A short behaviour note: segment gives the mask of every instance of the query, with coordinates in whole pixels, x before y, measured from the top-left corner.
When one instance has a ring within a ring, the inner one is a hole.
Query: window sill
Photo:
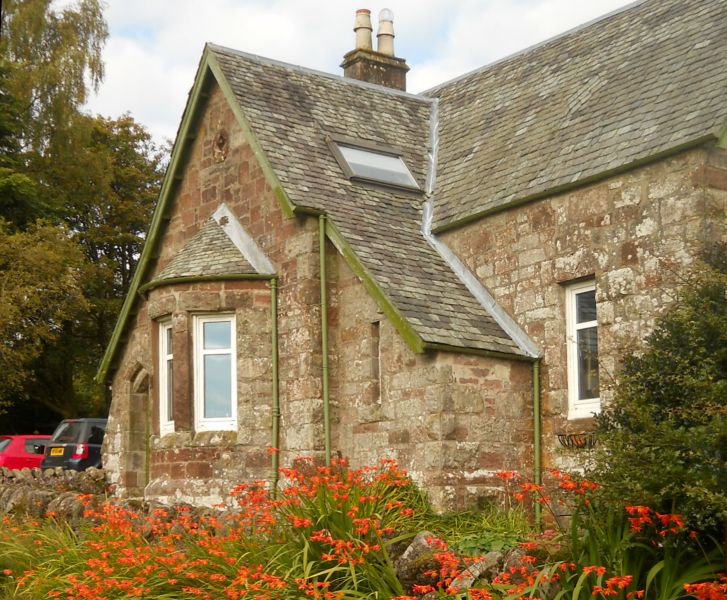
[[[600,400],[595,400],[597,401],[581,402],[577,406],[570,405],[568,413],[568,421],[587,419],[592,419],[601,412]]]
[[[204,433],[225,432],[230,431],[237,432],[238,428],[237,422],[231,421],[222,421],[218,422],[200,422],[195,424],[195,431],[198,433]]]
[[[175,433],[175,425],[173,421],[160,425],[159,437],[163,437],[167,435]]]

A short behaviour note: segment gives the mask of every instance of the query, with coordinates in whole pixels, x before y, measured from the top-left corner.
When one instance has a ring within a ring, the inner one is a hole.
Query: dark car
[[[0,467],[5,467],[9,469],[18,469],[39,467],[43,458],[43,449],[51,436],[49,435],[0,435]]]
[[[41,464],[41,468],[49,468],[60,467],[73,470],[82,471],[90,467],[101,468],[101,446],[106,429],[107,419],[94,418],[64,419],[56,429],[46,447],[45,456]]]

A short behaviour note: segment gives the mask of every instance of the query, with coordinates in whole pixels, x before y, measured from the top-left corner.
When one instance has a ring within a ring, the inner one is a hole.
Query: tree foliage
[[[41,156],[50,139],[62,137],[71,125],[79,107],[87,100],[89,88],[97,89],[103,78],[104,68],[101,54],[108,32],[99,0],[80,0],[60,11],[54,8],[52,0],[4,0],[2,14],[2,50],[5,58],[15,66],[21,75],[8,80],[8,91],[19,102],[23,112],[22,142],[27,149],[32,148]]]
[[[601,434],[599,476],[618,497],[637,503],[655,506],[666,512],[677,512],[688,516],[695,526],[708,527],[727,520],[727,276],[724,270],[713,270],[699,280],[662,319],[648,340],[644,352],[626,357],[613,403],[604,410],[598,422]]]
[[[35,184],[57,209],[56,214],[61,221],[58,226],[67,242],[73,244],[77,253],[78,289],[85,300],[84,309],[65,321],[53,339],[46,340],[31,367],[32,375],[24,378],[23,395],[41,403],[63,417],[103,413],[106,407],[104,390],[93,378],[99,358],[103,354],[138,260],[163,173],[163,157],[146,130],[127,115],[116,120],[79,114],[64,143],[65,149],[56,153],[55,158],[43,171],[43,179]]]
[[[0,270],[2,277],[0,288],[0,409],[12,398],[21,395],[27,382],[33,375],[33,366],[47,346],[62,337],[65,324],[78,316],[86,307],[80,281],[82,257],[77,247],[60,228],[48,225],[31,226],[27,231],[12,232],[5,221],[0,221]]]
[[[104,399],[103,389],[93,381],[99,358],[103,354],[130,283],[144,240],[163,174],[163,155],[153,142],[149,133],[127,114],[117,119],[79,117],[74,131],[69,155],[61,154],[46,174],[56,194],[55,204],[63,207],[63,219],[84,256],[82,286],[84,294],[88,301],[88,309],[68,330],[65,352],[71,351],[75,371],[71,380],[62,380],[59,372],[53,387],[64,397],[64,388],[73,384],[75,403],[102,410]],[[66,367],[62,363],[57,366],[63,371]]]
[[[41,215],[36,184],[23,170],[23,159],[21,152],[20,133],[22,129],[21,115],[22,111],[20,101],[8,91],[10,80],[17,76],[14,66],[0,57],[0,215],[16,226],[24,226]]]

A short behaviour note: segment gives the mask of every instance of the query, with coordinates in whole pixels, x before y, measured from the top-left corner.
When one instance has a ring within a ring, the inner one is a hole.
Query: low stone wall
[[[2,467],[0,471],[0,515],[11,514],[41,517],[53,515],[72,521],[82,518],[84,506],[78,496],[85,495],[96,496],[98,500],[106,499],[108,488],[105,470],[90,468],[83,472],[78,472],[59,468],[42,470],[37,468],[33,469],[12,470]]]

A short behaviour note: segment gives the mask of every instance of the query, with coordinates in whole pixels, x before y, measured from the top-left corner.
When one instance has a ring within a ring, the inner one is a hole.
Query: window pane
[[[579,399],[584,399],[599,398],[599,393],[598,355],[597,332],[596,326],[582,329],[577,332],[579,395]]]
[[[418,187],[403,160],[397,156],[388,155],[347,146],[338,146],[341,152],[355,176],[363,177],[380,181],[386,183],[408,187]]]
[[[595,290],[590,290],[576,295],[576,322],[579,323],[587,322],[596,320],[596,307]]]
[[[204,349],[225,349],[231,347],[231,323],[228,321],[220,322],[207,322],[203,324],[204,330],[204,340],[203,345]]]
[[[206,355],[204,359],[204,418],[231,418],[232,391],[231,380],[231,355]]]
[[[167,368],[166,379],[166,417],[168,421],[173,421],[173,360],[167,360],[166,364]]]
[[[169,327],[165,329],[166,340],[166,344],[165,353],[168,354],[173,354],[172,339],[172,331],[171,327]]]

